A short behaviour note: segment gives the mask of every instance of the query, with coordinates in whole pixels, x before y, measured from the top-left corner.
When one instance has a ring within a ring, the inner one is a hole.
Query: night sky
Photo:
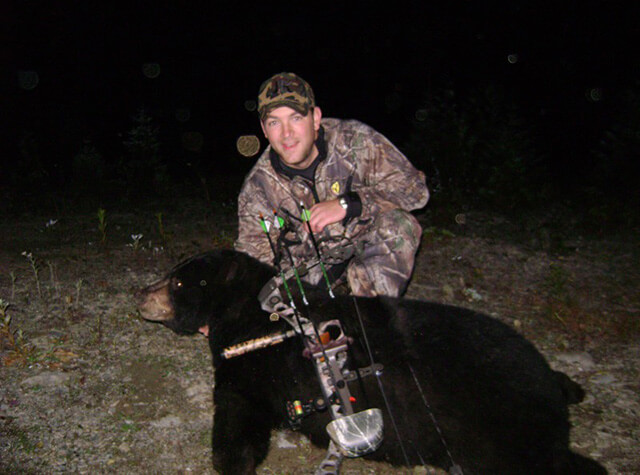
[[[105,2],[83,1],[45,2],[24,0],[5,3],[0,12],[8,35],[1,62],[10,65],[3,75],[3,104],[8,155],[19,161],[17,139],[27,128],[42,137],[40,155],[62,173],[84,140],[90,139],[107,157],[118,154],[116,149],[138,108],[145,107],[160,127],[167,145],[185,132],[196,132],[203,137],[202,157],[206,157],[214,171],[244,174],[254,161],[235,152],[235,138],[245,134],[260,134],[256,113],[247,111],[260,83],[273,73],[295,71],[310,82],[325,116],[361,119],[400,144],[407,138],[409,123],[429,88],[452,87],[459,91],[488,84],[499,85],[514,94],[528,119],[535,124],[554,157],[572,167],[608,125],[616,94],[636,81],[635,69],[639,63],[633,45],[638,42],[638,10],[620,2],[585,0],[580,2],[498,1],[386,2],[374,8],[373,2],[305,2],[284,6],[277,2]]]

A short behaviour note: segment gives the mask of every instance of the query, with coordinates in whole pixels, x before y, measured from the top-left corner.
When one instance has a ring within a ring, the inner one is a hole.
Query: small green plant
[[[9,365],[15,362],[19,362],[23,364],[34,359],[36,355],[36,351],[34,347],[26,343],[21,329],[15,330],[11,329],[12,318],[8,311],[10,304],[0,299],[0,340],[4,340],[9,350],[7,354],[3,356],[2,360],[3,364]]]
[[[53,294],[54,297],[57,298],[60,296],[59,291],[59,285],[56,278],[56,273],[55,264],[49,261],[46,261],[48,268],[49,268],[50,276],[51,287]]]
[[[98,228],[101,234],[101,245],[104,247],[106,244],[107,235],[106,233],[107,227],[106,210],[102,208],[99,208],[97,213],[98,221]]]
[[[39,265],[36,259],[31,252],[23,251],[22,255],[26,257],[29,262],[35,277],[37,288],[38,294],[41,299],[42,297],[42,293],[39,278]]]
[[[120,430],[123,432],[137,432],[141,429],[140,428],[136,422],[128,419],[124,419],[120,426]]]
[[[8,302],[4,302],[1,298],[0,301],[0,317],[2,317],[3,323],[7,313],[7,309],[11,306],[10,305]]]
[[[132,243],[128,245],[133,248],[134,252],[136,252],[142,248],[142,246],[141,242],[144,235],[142,234],[132,234],[131,236],[132,240]]]

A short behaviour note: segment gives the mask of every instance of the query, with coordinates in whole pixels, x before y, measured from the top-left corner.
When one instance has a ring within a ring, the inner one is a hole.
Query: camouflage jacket
[[[326,118],[321,121],[326,149],[326,157],[318,165],[315,171],[315,184],[298,175],[291,179],[275,170],[270,160],[271,146],[267,147],[245,179],[238,200],[239,233],[235,248],[269,264],[274,264],[274,254],[261,226],[260,215],[264,217],[270,224],[274,222],[274,211],[287,222],[289,249],[297,265],[316,255],[307,233],[302,230],[300,202],[308,209],[317,201],[328,201],[348,192],[356,192],[362,204],[362,210],[359,216],[344,222],[332,224],[316,235],[316,241],[337,244],[346,240],[357,241],[359,235],[363,235],[379,213],[399,208],[409,211],[421,208],[426,204],[429,197],[424,174],[416,169],[409,161],[390,141],[370,127],[357,121]],[[273,244],[277,242],[279,231],[271,225],[269,230]],[[282,262],[284,268],[289,267],[288,256]]]

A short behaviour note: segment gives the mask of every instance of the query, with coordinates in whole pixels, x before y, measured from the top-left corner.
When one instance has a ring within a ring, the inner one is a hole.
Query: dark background
[[[223,176],[228,187],[223,193],[234,193],[255,159],[241,156],[234,145],[238,135],[257,134],[265,145],[255,112],[248,111],[262,81],[278,71],[295,71],[310,82],[325,116],[361,119],[389,137],[419,167],[430,173],[428,144],[416,150],[416,114],[430,96],[453,94],[469,108],[479,90],[498,90],[514,110],[536,156],[537,173],[531,189],[546,185],[549,199],[597,186],[601,194],[624,188],[620,200],[637,199],[635,184],[637,142],[602,151],[602,140],[613,130],[627,137],[637,131],[631,103],[638,98],[638,9],[629,2],[554,2],[485,0],[444,2],[336,2],[255,3],[173,2],[14,1],[6,4],[1,11],[7,37],[1,62],[9,66],[3,75],[4,163],[0,179],[7,207],[45,206],[43,199],[25,200],[24,196],[65,195],[70,208],[91,179],[77,163],[78,154],[89,147],[97,156],[103,174],[93,178],[112,183],[107,190],[92,187],[97,201],[125,196],[133,199],[160,192],[158,186],[141,186],[138,194],[130,190],[144,172],[145,153],[135,162],[125,144],[135,123],[133,117],[143,108],[155,128],[158,149],[150,163],[161,167],[172,185],[207,182],[209,188]],[[597,179],[599,169],[614,153],[618,164],[608,173],[607,180]],[[465,168],[465,161],[481,161],[481,154],[452,159],[456,168]],[[156,76],[144,73],[144,64],[157,64]],[[212,196],[222,198],[222,190],[208,189]]]

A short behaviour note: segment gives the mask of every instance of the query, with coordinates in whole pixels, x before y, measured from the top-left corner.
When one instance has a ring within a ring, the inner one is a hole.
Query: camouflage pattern
[[[306,116],[311,107],[315,107],[315,101],[314,94],[309,84],[303,79],[292,73],[280,73],[273,76],[264,82],[260,86],[258,98],[258,112],[263,121],[268,111],[281,106],[287,106]]]
[[[356,252],[348,267],[347,277],[353,293],[362,296],[384,295],[397,296],[403,293],[413,270],[414,257],[420,243],[421,229],[416,219],[408,212],[425,206],[429,196],[423,173],[417,170],[389,140],[363,123],[326,118],[321,122],[327,147],[327,156],[318,166],[315,175],[315,188],[320,201],[332,200],[349,191],[358,193],[362,203],[362,215],[345,223],[334,223],[315,235],[325,255],[331,254],[330,250],[346,243],[354,244]],[[275,172],[269,159],[270,149],[268,146],[246,178],[238,199],[239,233],[235,248],[269,264],[274,264],[274,256],[260,223],[260,214],[273,223],[274,211],[286,220],[289,228],[286,238],[297,243],[288,245],[296,266],[306,262],[316,256],[310,236],[305,232],[301,218],[300,201],[309,209],[315,202],[311,184],[299,175],[291,179]],[[318,283],[322,277],[320,268],[316,265],[304,278],[312,283]],[[279,232],[274,225],[269,230],[273,243],[277,241]],[[289,266],[288,257],[281,262],[285,269]]]

